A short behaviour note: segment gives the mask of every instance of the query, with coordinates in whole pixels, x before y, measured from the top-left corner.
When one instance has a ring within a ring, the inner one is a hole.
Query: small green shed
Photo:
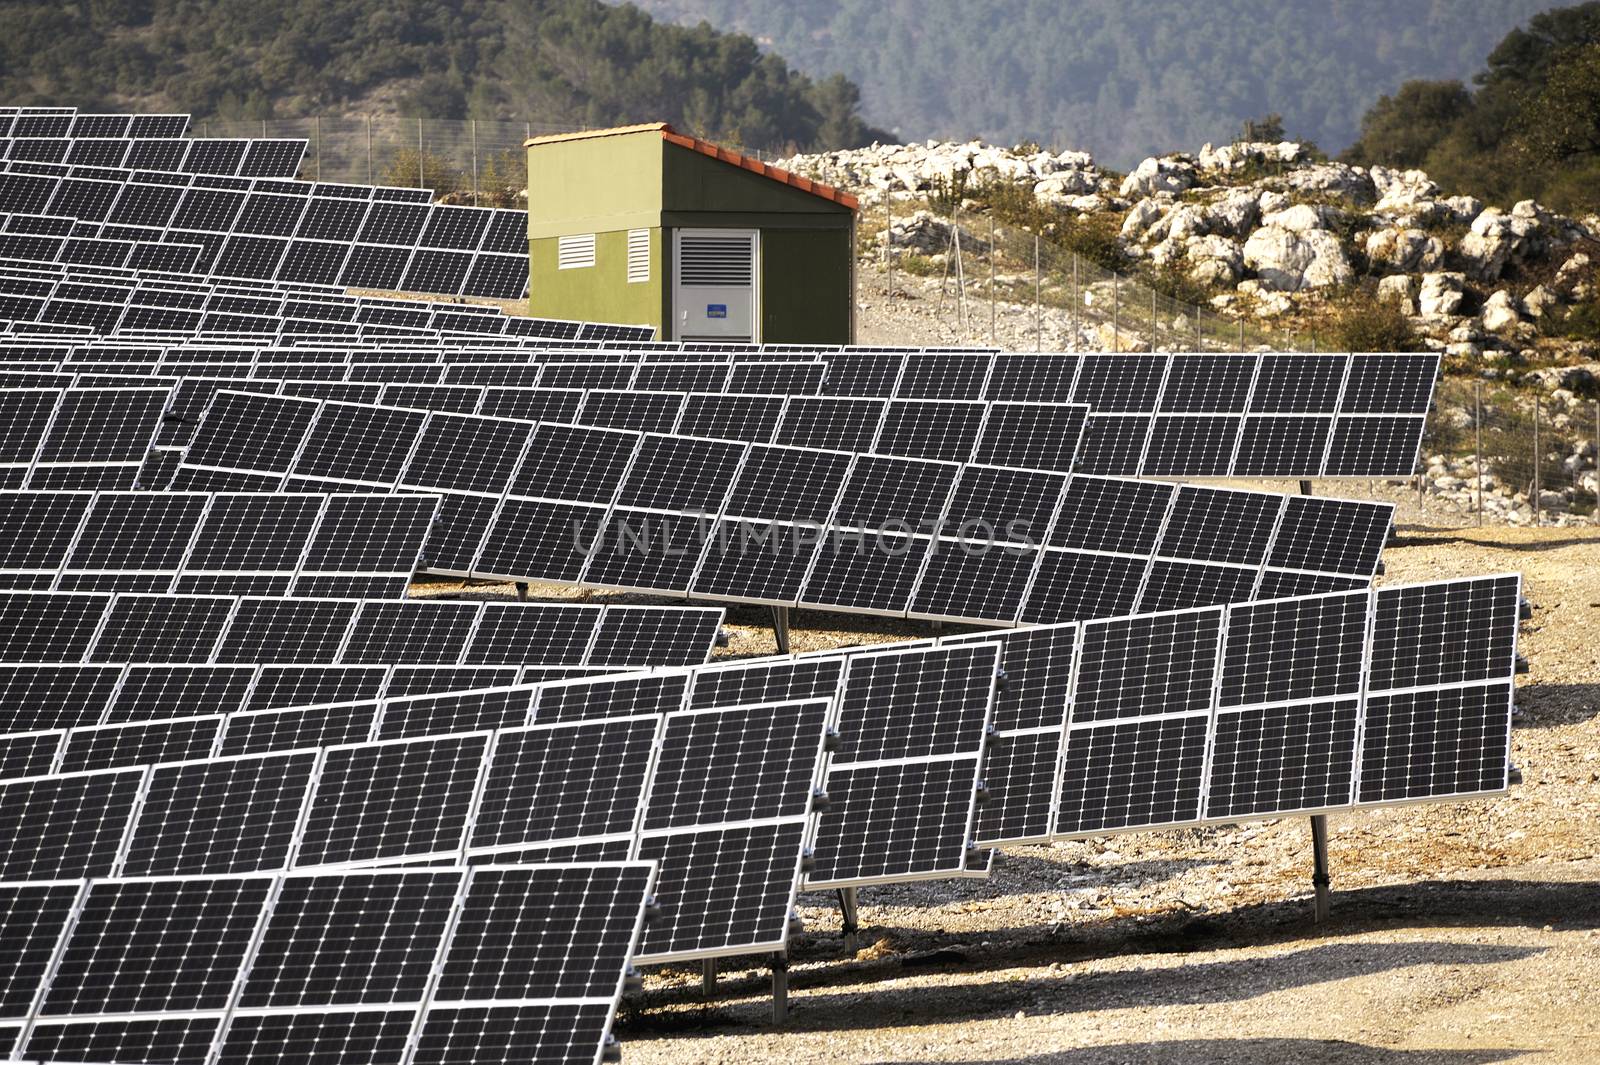
[[[854,340],[854,249],[857,200],[844,193],[655,123],[589,132],[536,137],[527,141],[529,185],[530,313],[540,317],[655,325],[661,339],[728,342],[848,344]]]

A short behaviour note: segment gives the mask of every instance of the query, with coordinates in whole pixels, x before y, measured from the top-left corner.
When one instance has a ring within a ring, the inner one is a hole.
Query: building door
[[[723,229],[678,229],[673,231],[673,339],[684,341],[743,342],[759,343],[757,276],[759,237],[757,230]]]

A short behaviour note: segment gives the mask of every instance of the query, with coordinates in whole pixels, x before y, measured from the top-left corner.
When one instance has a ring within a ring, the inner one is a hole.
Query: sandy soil
[[[844,956],[837,912],[827,897],[805,897],[808,932],[794,944],[788,1024],[770,1025],[767,973],[741,960],[726,964],[716,1001],[703,1002],[697,972],[654,973],[644,995],[627,1005],[617,1027],[628,1063],[876,1063],[933,1061],[1019,1065],[1172,1062],[1371,1062],[1391,1065],[1600,1062],[1600,533],[1574,529],[1446,531],[1407,524],[1386,557],[1390,583],[1513,570],[1523,572],[1536,615],[1523,626],[1522,650],[1534,667],[1518,697],[1525,716],[1515,735],[1515,757],[1527,779],[1506,798],[1351,813],[1332,817],[1333,919],[1323,927],[1311,921],[1309,831],[1304,819],[1179,832],[1140,834],[1007,850],[990,878],[865,889],[859,954]],[[925,626],[888,623],[861,629],[812,629],[822,615],[798,615],[796,641],[808,646],[925,635]],[[770,638],[755,612],[734,612],[735,651],[765,653]]]

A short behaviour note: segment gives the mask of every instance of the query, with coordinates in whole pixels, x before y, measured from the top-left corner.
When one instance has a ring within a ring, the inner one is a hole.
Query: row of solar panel
[[[0,137],[60,137],[83,138],[125,137],[135,139],[178,138],[186,136],[190,118],[188,114],[138,114],[78,113],[76,108],[58,108],[0,107]]]
[[[173,172],[202,175],[231,175],[243,178],[293,179],[298,175],[308,142],[294,139],[200,139],[111,136],[92,137],[78,136],[40,137],[14,134],[0,137],[0,159],[16,162],[58,164],[73,167],[106,168],[115,170]]]
[[[0,1054],[20,1060],[127,1062],[162,1061],[409,1061],[419,1065],[527,1061],[596,1065],[616,1049],[608,1032],[621,995],[634,975],[628,964],[652,910],[653,866],[642,862],[375,871],[49,883],[0,882],[0,949],[7,975],[0,1004]]]
[[[191,271],[208,276],[284,280],[508,299],[525,296],[528,272],[526,212],[431,203],[427,190],[398,190],[263,179],[211,177],[101,169],[66,176],[67,168],[11,161],[0,174],[0,213],[73,220],[73,236],[201,246],[202,250]],[[194,155],[205,146],[226,142],[178,142]],[[152,150],[165,142],[136,142],[135,150]]]
[[[76,270],[20,272],[7,266],[0,274],[0,316],[9,321],[21,345],[20,335],[48,329],[67,331],[76,338],[102,333],[129,336],[181,334],[206,335],[219,342],[241,336],[269,340],[282,337],[355,338],[403,337],[426,341],[438,334],[455,344],[501,336],[560,341],[647,341],[655,332],[649,327],[505,316],[496,307],[350,296],[288,283],[197,282],[175,276],[106,278]]]
[[[416,756],[399,775],[422,781],[458,780],[457,789],[396,785],[402,794],[431,796],[424,811],[384,803],[372,772],[333,775],[367,798],[369,848],[351,860],[403,859],[473,846],[443,811],[470,807],[481,779],[509,794],[514,774],[459,770],[463,747],[490,735],[525,737],[544,727],[544,742],[514,742],[518,758],[537,745],[550,768],[517,763],[538,780],[518,807],[548,803],[539,815],[514,822],[515,838],[473,836],[485,850],[589,840],[558,855],[609,856],[625,853],[603,839],[633,824],[614,820],[616,742],[557,742],[547,733],[575,722],[622,724],[697,708],[804,703],[839,696],[841,747],[827,773],[828,813],[817,836],[813,888],[974,871],[973,837],[986,844],[1070,835],[1493,793],[1505,789],[1519,581],[1512,575],[1232,608],[1205,610],[1007,634],[1001,647],[982,634],[932,647],[810,655],[629,678],[604,678],[521,688],[252,715],[248,731],[237,716],[230,724],[257,754],[341,740],[379,726],[391,737],[433,736],[434,745],[384,744]],[[259,783],[284,777],[229,765],[172,767],[205,774],[238,787],[231,808],[209,812],[213,827],[278,798],[294,818],[302,805]],[[30,781],[4,788],[13,821],[30,808],[71,809],[64,793],[102,775]],[[94,847],[62,847],[61,839],[94,827],[57,825],[52,843],[23,836],[14,845],[10,867],[86,859]],[[721,759],[761,745],[704,739],[688,787],[720,772]],[[778,935],[789,885],[741,883],[768,902],[769,930]],[[754,868],[748,848],[701,853],[718,868]],[[733,774],[748,790],[744,802],[714,808],[746,810],[759,790],[746,775]],[[980,765],[991,724],[1007,739]],[[240,860],[197,845],[192,861]],[[980,779],[991,799],[974,830]],[[125,824],[105,832],[113,862]],[[1005,696],[993,697],[996,663],[1006,671]],[[1049,815],[1034,827],[1016,812],[1043,809]],[[198,727],[198,722],[176,721],[137,729]],[[788,869],[792,851],[783,847],[775,868]],[[715,883],[716,872],[702,867],[698,882]],[[48,864],[40,876],[73,871]]]
[[[1045,622],[1361,586],[1372,578],[1393,511],[1391,506],[892,457],[720,441],[220,391],[196,434],[172,487],[205,490],[354,490],[383,487],[443,494],[446,499],[425,553],[429,570],[458,575],[671,592],[713,600],[793,604],[928,618]]]
[[[152,448],[171,392],[166,388],[7,389],[0,391],[0,487],[43,489],[128,489],[136,486],[140,467]]]
[[[301,597],[154,594],[95,592],[0,592],[0,662],[292,664],[583,665],[622,669],[704,662],[719,637],[723,611],[713,608],[611,606],[605,610],[554,610],[547,604],[341,599]]]
[[[546,345],[520,354],[527,365],[562,362],[613,364],[612,374],[640,373],[639,383],[627,375],[601,387],[670,387],[648,383],[680,363],[736,369],[743,364],[794,361],[821,365],[827,395],[920,399],[1019,400],[1084,403],[1098,413],[1156,413],[1172,415],[1269,414],[1427,414],[1439,357],[1403,354],[1316,355],[977,353],[931,349],[910,352],[771,350],[706,350],[707,344],[667,351],[660,345],[616,341],[599,350]],[[515,362],[511,353],[490,350],[484,358],[461,354],[459,338],[426,346],[399,339],[352,346],[333,341],[274,346],[228,345],[223,337],[170,345],[139,345],[113,339],[43,346],[34,353],[66,370],[79,363],[142,364],[157,373],[164,362],[213,362],[252,367],[290,363],[348,365],[375,363],[463,364]],[[1159,392],[1131,399],[1126,393],[1151,372],[1161,384]],[[1242,389],[1220,396],[1218,378],[1231,377]],[[531,379],[504,383],[537,384]]]
[[[94,364],[94,374],[72,379],[9,372],[9,382],[17,387],[106,386],[157,382],[175,387],[174,409],[187,426],[219,388],[257,392],[705,437],[1007,465],[1118,476],[1221,477],[1398,477],[1413,469],[1425,419],[1280,415],[1218,418],[1156,415],[1097,417],[1082,405],[1045,402],[886,399],[806,394],[822,374],[817,363],[692,363],[632,364],[553,362],[540,365],[482,364],[270,364],[254,368],[255,379],[214,380],[209,376],[228,364],[173,366],[206,377],[156,378],[119,373],[136,365]],[[539,386],[420,383],[443,376],[494,381],[538,380]],[[678,390],[678,386],[722,385],[717,394]],[[163,441],[169,445],[188,437],[176,428]],[[638,387],[628,380],[661,385],[660,391]],[[1212,445],[1200,448],[1195,435],[1202,434]]]
[[[404,597],[438,506],[438,497],[382,495],[148,493],[0,490],[0,525],[9,535],[0,546],[0,588],[29,590],[160,592],[217,595],[306,596],[395,600]]]
[[[828,749],[838,744],[853,773],[893,781],[907,759],[927,761],[929,746],[955,746],[962,773],[974,770],[996,677],[997,648],[990,645],[819,660],[801,683],[816,694],[746,703],[736,697],[754,679],[764,686],[778,678],[722,674],[690,691],[693,672],[630,680],[615,677],[484,693],[469,712],[455,700],[388,702],[378,723],[376,704],[297,711],[303,726],[295,750],[285,749],[287,712],[165,722],[165,744],[142,747],[153,755],[190,747],[171,727],[222,737],[202,760],[14,779],[0,786],[0,822],[31,822],[33,810],[70,811],[0,845],[0,874],[51,878],[74,871],[155,875],[417,860],[534,861],[620,854],[661,860],[661,897],[669,916],[645,939],[640,960],[658,961],[782,949],[790,932],[791,909],[814,829],[817,871],[886,859],[871,852],[872,819],[897,816],[888,806],[857,806],[849,821],[828,814],[818,829],[811,819]],[[921,688],[920,710],[946,707],[948,725],[923,738],[890,728],[909,688]],[[102,751],[126,761],[135,732],[127,727],[125,743],[106,742]],[[968,778],[965,806],[970,815],[977,792]],[[845,739],[829,741],[826,730],[837,720]],[[244,836],[227,826],[252,825]]]

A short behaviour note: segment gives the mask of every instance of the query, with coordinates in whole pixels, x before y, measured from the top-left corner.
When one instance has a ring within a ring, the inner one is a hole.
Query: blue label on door
[[[728,317],[727,305],[723,304],[708,304],[706,310],[706,317],[716,319],[724,319]]]

